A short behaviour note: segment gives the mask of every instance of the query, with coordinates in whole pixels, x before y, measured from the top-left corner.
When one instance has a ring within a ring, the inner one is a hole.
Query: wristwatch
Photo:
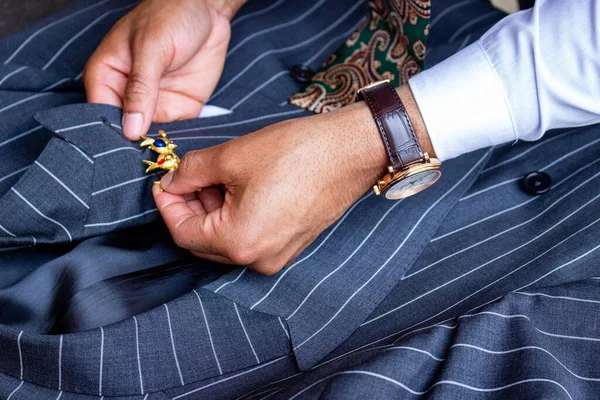
[[[440,161],[423,152],[415,134],[414,129],[406,110],[395,89],[387,79],[370,84],[358,90],[357,99],[367,103],[372,113],[386,149],[390,162],[386,173],[373,187],[374,193],[391,200],[402,199],[413,195],[425,189],[437,181],[441,175],[442,166]]]

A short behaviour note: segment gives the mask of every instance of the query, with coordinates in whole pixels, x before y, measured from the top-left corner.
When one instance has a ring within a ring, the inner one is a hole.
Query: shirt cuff
[[[487,55],[479,42],[475,42],[458,53],[428,70],[418,74],[408,81],[426,126],[437,158],[443,161],[478,149],[516,140],[516,133],[504,89]]]

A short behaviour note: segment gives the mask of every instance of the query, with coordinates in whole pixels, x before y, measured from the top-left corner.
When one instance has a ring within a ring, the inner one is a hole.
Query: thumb
[[[163,176],[161,180],[161,188],[166,191],[172,194],[180,194],[193,193],[200,189],[216,185],[221,184],[222,164],[217,162],[217,148],[213,147],[189,152],[183,157],[178,168]]]
[[[156,41],[152,42],[147,39],[134,40],[132,46],[132,64],[125,89],[123,103],[123,132],[128,139],[137,140],[148,131],[154,115],[158,100],[160,80],[167,66],[165,60],[169,59],[161,49],[161,45]]]

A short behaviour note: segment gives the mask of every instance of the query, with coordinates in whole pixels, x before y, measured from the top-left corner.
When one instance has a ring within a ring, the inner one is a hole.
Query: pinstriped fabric
[[[100,302],[134,303],[139,299],[97,288],[103,285],[114,289],[124,282],[112,279],[173,262],[185,271],[187,258],[159,234],[133,243],[115,230],[150,222],[158,218],[148,192],[151,184],[140,163],[145,154],[120,136],[120,110],[105,106],[77,105],[49,109],[83,100],[82,94],[61,91],[80,89],[79,73],[93,44],[132,3],[112,0],[85,3],[0,44],[1,58],[7,61],[0,69],[0,154],[7,162],[0,164],[0,243],[3,248],[20,247],[25,249],[1,253],[0,320],[0,393],[1,397],[55,399],[116,397],[134,399],[233,398],[394,398],[428,396],[456,398],[478,395],[499,398],[597,398],[600,367],[594,355],[600,342],[594,324],[600,300],[597,295],[597,264],[598,138],[597,127],[549,135],[545,141],[481,151],[447,163],[443,180],[422,195],[394,204],[366,195],[299,257],[295,264],[273,277],[261,277],[243,268],[185,289],[172,289],[167,274],[150,281],[154,297],[165,298],[146,312],[128,310],[107,324],[83,323],[64,333],[54,318],[69,321],[71,310],[95,310]],[[234,24],[228,64],[212,102],[235,111],[225,116],[152,126],[152,133],[165,128],[184,151],[217,144],[279,120],[306,115],[305,111],[279,104],[300,87],[287,72],[292,65],[306,63],[316,67],[352,31],[365,11],[364,2],[288,2],[250,2]],[[490,6],[476,0],[451,4],[434,1],[429,63],[443,58],[474,40],[489,23]],[[518,189],[517,177],[536,168],[552,175],[555,184],[549,194],[532,199]],[[47,250],[37,244],[70,243],[74,244]],[[190,267],[209,271],[210,264],[196,260]],[[158,224],[142,227],[145,233],[160,231]],[[121,171],[111,168],[117,161],[125,165]],[[38,51],[41,41],[50,44]]]
[[[20,375],[12,376],[11,372],[16,361],[19,370],[23,367],[23,380],[33,384],[65,392],[98,394],[113,396],[150,393],[228,373],[285,355],[289,352],[288,337],[282,332],[276,317],[240,309],[229,301],[204,290],[197,290],[170,303],[116,324],[77,334],[54,336],[39,336],[23,333],[16,336],[9,330],[2,327],[0,332],[3,354],[0,358],[0,371],[13,379],[20,379]],[[232,358],[232,349],[238,349],[235,354]],[[219,359],[219,364],[215,364],[215,356]],[[240,325],[241,317],[244,325]],[[248,346],[250,340],[253,347]]]

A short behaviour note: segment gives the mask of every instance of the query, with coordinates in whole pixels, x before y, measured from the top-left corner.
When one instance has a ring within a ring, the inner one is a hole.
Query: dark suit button
[[[296,80],[301,83],[306,83],[310,81],[314,74],[315,74],[313,70],[306,66],[302,65],[298,65],[291,68],[290,72],[293,78]]]
[[[548,174],[541,172],[536,171],[527,174],[521,179],[520,184],[523,191],[531,195],[538,195],[543,194],[549,191],[551,186],[551,178]]]

